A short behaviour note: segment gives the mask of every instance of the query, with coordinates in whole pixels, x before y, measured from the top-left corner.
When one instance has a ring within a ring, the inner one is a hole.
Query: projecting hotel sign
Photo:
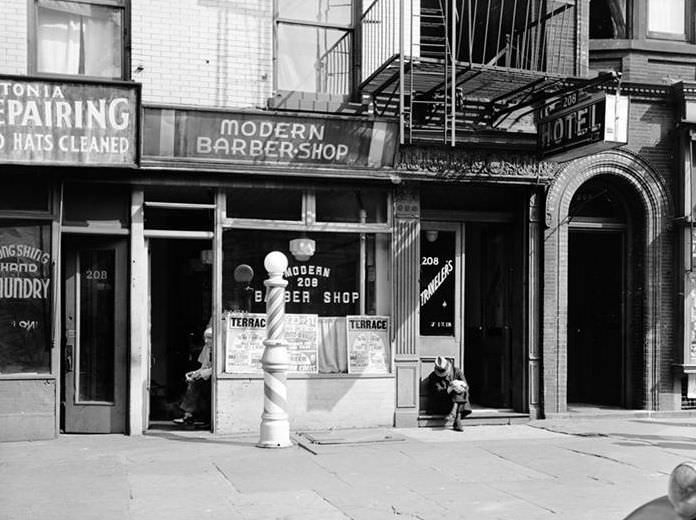
[[[393,165],[397,131],[395,123],[355,118],[327,118],[259,112],[225,112],[179,109],[146,108],[144,112],[144,135],[143,158],[157,161],[178,160],[224,164],[291,165],[310,165],[334,167],[380,167]]]
[[[538,147],[542,157],[561,162],[620,146],[627,143],[628,135],[628,97],[609,94],[581,97],[581,93],[575,92],[561,98],[546,108],[539,114],[538,129]]]
[[[135,166],[137,157],[138,95],[138,86],[134,84],[53,81],[49,80],[31,80],[0,76],[0,162],[34,163],[123,166]]]

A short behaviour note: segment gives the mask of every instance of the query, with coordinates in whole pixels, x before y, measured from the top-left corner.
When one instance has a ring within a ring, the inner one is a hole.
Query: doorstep
[[[520,424],[530,422],[529,414],[517,412],[511,409],[501,409],[472,407],[472,413],[462,420],[462,426],[493,425]],[[418,427],[445,427],[445,415],[420,415],[418,418]]]

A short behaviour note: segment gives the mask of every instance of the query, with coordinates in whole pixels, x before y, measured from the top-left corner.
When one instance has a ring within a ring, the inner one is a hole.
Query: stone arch
[[[634,189],[634,195],[642,206],[645,231],[639,245],[644,254],[643,353],[645,364],[643,387],[646,408],[652,410],[659,407],[658,387],[661,344],[660,329],[663,299],[660,288],[663,284],[663,255],[668,254],[665,235],[672,209],[670,194],[662,179],[648,163],[636,154],[622,150],[614,150],[586,157],[569,163],[560,169],[547,193],[543,255],[543,316],[542,327],[543,375],[542,394],[544,415],[567,413],[567,325],[568,293],[568,214],[571,201],[577,190],[588,180],[599,175],[617,176]]]

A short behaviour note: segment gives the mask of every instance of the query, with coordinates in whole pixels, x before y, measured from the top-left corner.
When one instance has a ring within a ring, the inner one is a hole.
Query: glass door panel
[[[115,304],[114,279],[115,250],[84,250],[79,253],[79,270],[78,279],[80,287],[79,330],[79,349],[78,353],[79,375],[79,401],[114,402],[114,308]]]

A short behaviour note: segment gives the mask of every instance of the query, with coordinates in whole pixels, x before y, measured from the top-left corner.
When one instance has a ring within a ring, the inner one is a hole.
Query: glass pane
[[[263,263],[266,255],[272,251],[282,251],[290,262],[284,278],[289,282],[286,288],[286,313],[310,313],[322,316],[342,316],[359,313],[360,303],[360,235],[350,233],[310,233],[305,235],[301,233],[251,230],[226,230],[223,236],[223,304],[226,310],[249,310],[253,312],[265,312],[265,288],[263,282],[268,276]],[[290,241],[298,238],[308,238],[315,241],[315,252],[308,260],[296,260],[290,252]],[[237,282],[234,277],[235,270],[241,263],[252,267],[253,279],[248,284]],[[366,309],[373,308],[375,303],[366,302]],[[370,258],[374,258],[374,252],[370,252]],[[374,247],[374,240],[368,244]]]
[[[51,333],[52,265],[50,252],[51,242],[50,225],[15,223],[4,223],[0,230],[0,373],[27,373],[31,372],[46,373],[50,371]]]
[[[455,271],[456,237],[455,232],[430,230],[425,230],[421,232],[420,285],[420,334],[428,336],[454,336],[455,300],[456,278]]]
[[[52,2],[43,0],[37,8],[37,71],[42,73],[77,74],[100,77],[121,78],[123,18],[121,9],[61,1]]]
[[[387,197],[385,193],[369,190],[336,189],[338,190],[321,190],[316,192],[316,210],[318,222],[383,223],[387,222]]]
[[[675,34],[685,34],[685,0],[649,0],[648,5],[648,30],[652,32],[657,32]]]
[[[280,18],[336,25],[350,25],[352,18],[352,4],[351,0],[278,0],[278,15]]]
[[[111,250],[85,250],[79,254],[80,278],[80,308],[79,381],[79,399],[85,401],[113,401],[114,391],[114,315],[115,306],[114,281],[115,252]]]
[[[279,24],[277,34],[277,81],[279,90],[283,90],[344,95],[349,93],[350,84],[351,46],[350,34],[346,31],[284,24]]]
[[[241,188],[227,191],[227,218],[247,218],[275,220],[302,221],[302,191],[287,189],[257,189]]]
[[[32,175],[14,176],[3,176],[4,181],[2,190],[0,190],[0,210],[16,211],[38,211],[45,212],[49,211],[49,185],[43,180]]]

